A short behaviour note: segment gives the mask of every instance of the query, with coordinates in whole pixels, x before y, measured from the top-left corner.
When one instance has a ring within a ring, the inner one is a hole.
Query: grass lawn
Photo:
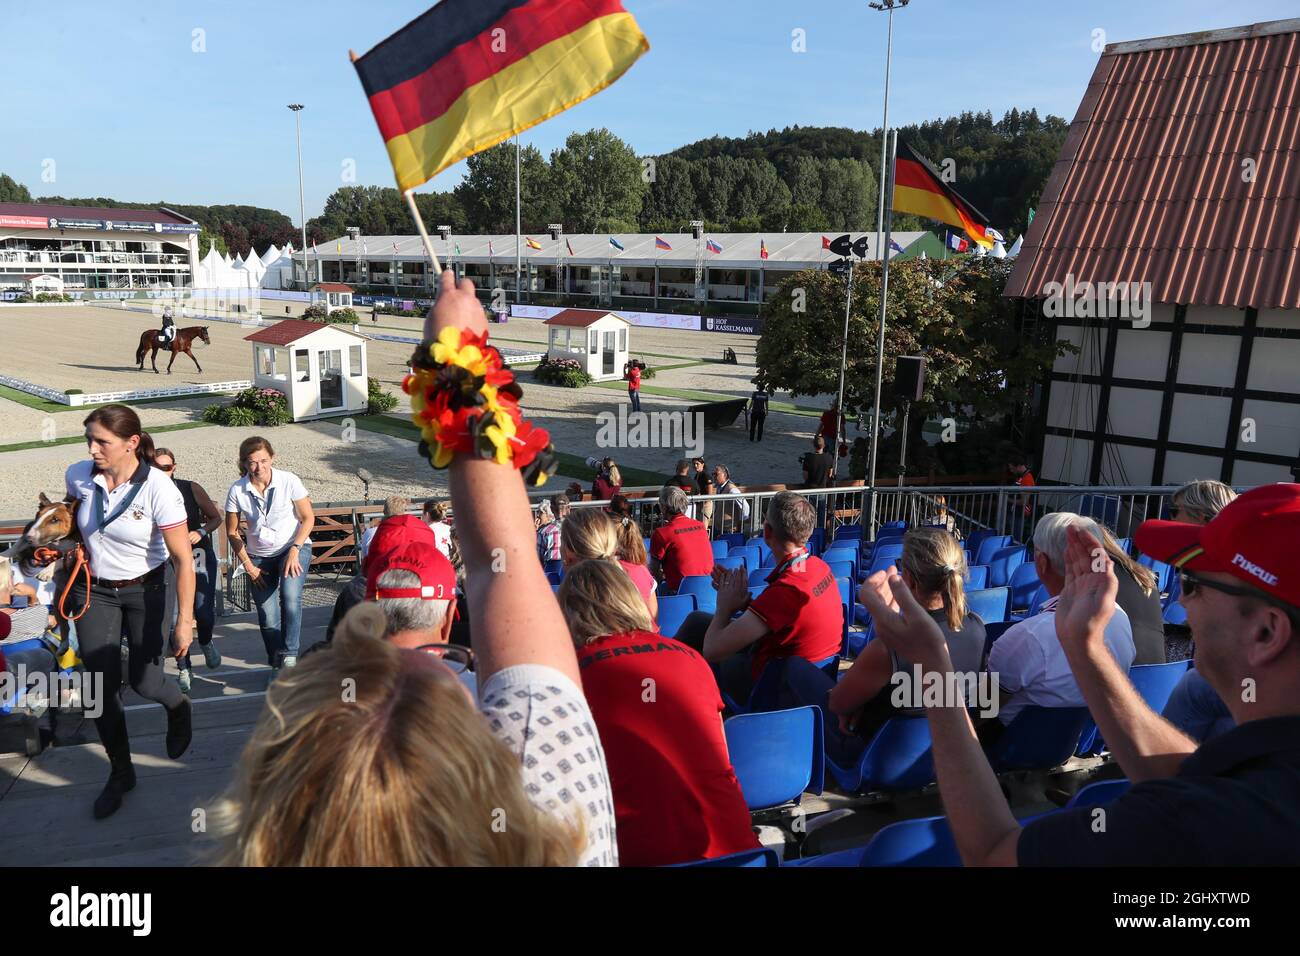
[[[47,400],[32,394],[0,384],[0,397],[37,410],[49,413],[87,411],[107,403],[89,404],[77,406],[71,406]],[[195,396],[169,396],[151,399],[133,400],[128,404],[137,405],[171,403],[186,400]],[[213,398],[234,395],[234,392],[220,392],[218,393],[199,393]]]
[[[61,445],[78,444],[86,442],[84,436],[78,435],[46,441],[41,440],[5,445],[0,445],[0,453],[11,452]],[[147,430],[151,436],[161,433],[207,427],[218,427],[201,421],[151,427]]]

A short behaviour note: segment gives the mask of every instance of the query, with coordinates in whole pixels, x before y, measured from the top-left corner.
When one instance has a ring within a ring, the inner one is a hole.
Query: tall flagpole
[[[881,237],[884,227],[886,192],[885,188],[887,156],[887,142],[889,126],[888,117],[890,78],[892,58],[892,17],[895,9],[905,7],[911,0],[880,0],[868,4],[872,9],[888,12],[888,33],[885,82],[884,89],[884,112],[882,124],[882,148],[879,203],[878,208],[877,243],[881,249],[883,258],[887,258],[887,247],[880,244]]]
[[[516,262],[516,303],[521,303],[521,209],[520,186],[520,147],[518,135],[515,136],[516,152]]]
[[[889,143],[891,159],[888,165],[888,196],[890,200],[890,214],[885,218],[884,233],[885,244],[882,254],[882,268],[878,326],[875,392],[869,465],[867,475],[870,502],[867,531],[873,541],[875,537],[876,504],[875,481],[878,448],[881,426],[881,410],[885,331],[889,261],[888,250],[891,239],[893,183],[896,163],[897,130],[886,134]]]

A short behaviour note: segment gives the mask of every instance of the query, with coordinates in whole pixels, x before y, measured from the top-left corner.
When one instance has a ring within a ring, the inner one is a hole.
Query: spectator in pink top
[[[583,560],[600,559],[619,562],[645,602],[652,620],[657,620],[657,598],[655,594],[655,583],[646,566],[644,547],[635,524],[626,519],[613,519],[603,510],[591,508],[573,510],[561,528],[561,552],[566,569]],[[642,556],[641,562],[627,559],[628,551],[623,538],[634,534]],[[625,525],[631,525],[630,535],[625,530]]]

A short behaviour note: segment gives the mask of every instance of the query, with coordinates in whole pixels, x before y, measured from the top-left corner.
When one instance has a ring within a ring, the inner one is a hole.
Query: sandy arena
[[[208,322],[213,345],[194,350],[204,370],[200,375],[186,356],[178,356],[171,376],[135,370],[133,357],[142,330],[159,327],[155,315],[99,306],[0,309],[0,332],[5,343],[0,372],[63,390],[69,387],[92,391],[163,387],[187,382],[217,382],[252,378],[252,347],[242,340],[253,328],[222,322]],[[445,474],[434,471],[416,456],[414,442],[357,428],[354,435],[337,419],[266,430],[282,466],[300,475],[317,503],[361,500],[363,486],[353,475],[365,465],[375,476],[371,499],[399,493],[420,499],[446,491]],[[632,352],[654,367],[699,362],[684,368],[665,369],[644,384],[643,410],[679,411],[695,401],[653,394],[655,387],[706,393],[716,399],[748,396],[754,371],[755,336],[632,328]],[[0,520],[30,517],[38,492],[61,493],[65,467],[85,454],[80,443],[6,450],[6,446],[78,435],[84,413],[79,408],[49,412],[0,397]],[[558,450],[582,457],[611,453],[621,463],[667,475],[682,449],[598,447],[599,413],[628,405],[623,388],[592,386],[574,390],[533,383],[529,371],[521,371],[527,414],[550,431]],[[702,452],[709,462],[728,462],[740,483],[794,482],[801,478],[796,457],[808,448],[817,418],[773,411],[767,421],[762,444],[750,443],[741,418],[732,427],[703,433]],[[234,477],[234,456],[239,441],[260,430],[207,426],[155,433],[155,441],[177,452],[182,476],[201,482],[213,496],[223,495]],[[374,340],[369,345],[369,371],[403,402],[392,415],[401,419],[404,400],[398,386],[406,369],[409,345]],[[203,396],[136,406],[147,429],[201,422],[202,409],[213,400]],[[531,349],[545,343],[547,328],[537,320],[515,319],[503,326],[491,326],[493,339],[504,347]],[[377,326],[363,313],[362,331],[418,335],[420,319],[380,316]],[[591,476],[583,469],[565,469],[548,484],[558,490],[573,477],[589,488]],[[740,364],[730,365],[718,361],[727,346],[736,349]],[[800,406],[828,405],[829,399],[799,398]],[[200,319],[178,319],[178,325],[203,324]]]

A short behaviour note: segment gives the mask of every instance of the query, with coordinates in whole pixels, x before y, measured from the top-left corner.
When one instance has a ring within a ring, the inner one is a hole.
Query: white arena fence
[[[73,407],[164,398],[180,398],[195,395],[240,391],[253,386],[252,381],[246,380],[172,386],[160,388],[126,390],[110,392],[76,393],[71,394],[7,375],[0,375],[0,384],[55,402]]]

